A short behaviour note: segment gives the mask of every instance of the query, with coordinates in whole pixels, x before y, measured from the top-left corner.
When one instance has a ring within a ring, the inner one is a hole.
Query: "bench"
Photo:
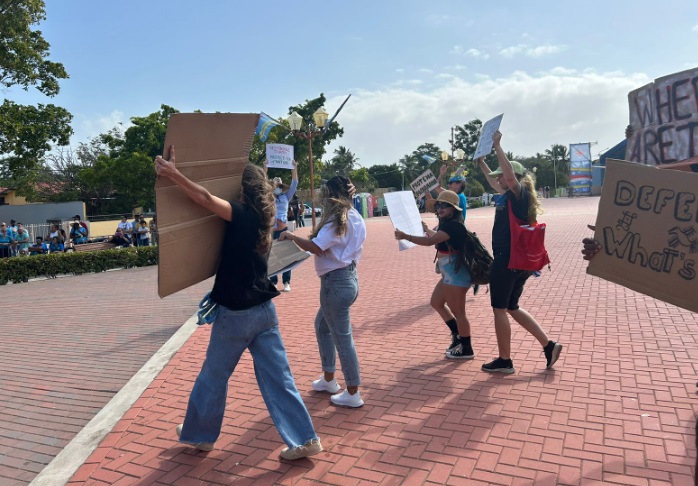
[[[76,252],[86,252],[97,251],[116,248],[115,244],[105,241],[104,242],[88,243],[74,245],[70,248],[68,248],[64,251],[69,252],[73,251]]]

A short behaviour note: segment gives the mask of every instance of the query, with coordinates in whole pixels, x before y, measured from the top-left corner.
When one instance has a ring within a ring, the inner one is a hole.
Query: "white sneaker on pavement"
[[[331,402],[336,405],[341,406],[353,408],[357,408],[363,406],[364,402],[361,398],[359,391],[352,395],[346,390],[342,391],[344,392],[331,396]]]
[[[206,452],[214,450],[214,443],[207,442],[195,443],[197,444],[192,443],[184,443],[202,451],[206,451]],[[181,424],[176,427],[176,433],[179,439],[183,428],[183,424]]]
[[[306,444],[289,448],[287,447],[281,450],[280,457],[289,460],[295,460],[311,456],[323,451],[323,449],[319,438],[310,440]]]
[[[320,391],[320,392],[324,391],[335,394],[341,390],[341,386],[337,383],[336,378],[330,381],[326,381],[324,377],[319,378],[319,379],[312,382],[312,388],[316,391]]]
[[[285,282],[283,290],[285,292],[290,292],[291,290],[290,284]]]

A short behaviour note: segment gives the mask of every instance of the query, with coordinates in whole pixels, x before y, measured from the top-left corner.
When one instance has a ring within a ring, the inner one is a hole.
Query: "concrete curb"
[[[31,482],[29,486],[64,486],[84,463],[105,437],[147,388],[154,379],[193,333],[197,328],[197,317],[195,313],[151,358],[106,405]]]

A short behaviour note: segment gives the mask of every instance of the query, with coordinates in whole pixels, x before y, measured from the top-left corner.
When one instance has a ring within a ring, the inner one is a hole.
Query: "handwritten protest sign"
[[[698,67],[660,78],[649,84],[629,93],[630,123],[632,134],[628,141],[625,159],[649,165],[671,164],[698,156]]]
[[[662,170],[624,161],[608,160],[596,224],[595,239],[600,242],[603,248],[590,262],[587,272],[675,305],[698,312],[698,279],[696,274],[698,258],[698,174],[669,170]]]
[[[421,217],[413,196],[412,192],[408,191],[384,193],[385,203],[388,208],[389,216],[394,228],[404,232],[407,234],[420,236],[424,234]],[[415,244],[406,240],[399,240],[399,252],[416,246]]]
[[[473,156],[473,161],[480,157],[488,155],[491,153],[493,147],[492,136],[500,127],[503,116],[503,113],[486,122],[484,125],[483,125],[477,147]]]
[[[410,185],[414,194],[418,199],[425,195],[427,191],[432,189],[438,186],[438,182],[435,177],[433,173],[429,168],[418,177]]]
[[[266,144],[266,154],[268,162],[268,168],[272,168],[293,169],[294,149],[293,145],[277,144]]]

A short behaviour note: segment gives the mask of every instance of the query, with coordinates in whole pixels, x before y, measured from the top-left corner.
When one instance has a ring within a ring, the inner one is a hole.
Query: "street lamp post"
[[[328,114],[322,106],[313,113],[313,118],[314,126],[318,129],[314,129],[310,123],[306,123],[307,131],[301,131],[303,119],[295,110],[288,118],[291,129],[295,134],[308,141],[309,155],[310,183],[312,228],[314,229],[316,224],[315,203],[314,180],[314,170],[312,156],[312,142],[313,138],[323,133],[323,129],[327,121]]]

